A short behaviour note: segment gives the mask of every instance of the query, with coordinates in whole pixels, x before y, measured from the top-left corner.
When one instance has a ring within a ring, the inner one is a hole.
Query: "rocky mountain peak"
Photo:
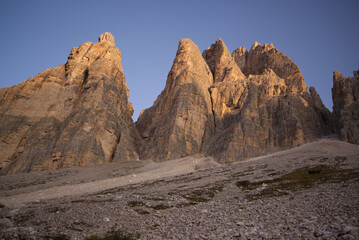
[[[248,53],[242,56],[237,57],[238,60],[236,62],[246,76],[253,75],[260,75],[264,72],[266,68],[270,68],[275,72],[277,76],[284,79],[287,86],[288,92],[299,93],[303,93],[307,92],[307,87],[304,81],[304,79],[298,66],[288,57],[281,53],[276,49],[272,43],[263,45],[255,42]]]
[[[255,41],[252,46],[250,50],[250,51],[254,50],[257,46],[261,46],[261,44],[259,42]]]
[[[111,45],[115,45],[115,42],[114,37],[111,33],[107,32],[106,32],[102,34],[101,34],[98,40],[98,41],[103,43],[107,43]]]
[[[345,79],[341,72],[339,71],[334,71],[333,74],[333,83],[335,84],[336,82],[345,80]]]
[[[181,39],[178,44],[178,49],[164,89],[151,107],[142,111],[135,125],[132,120],[133,108],[128,99],[129,95],[121,62],[121,52],[115,45],[112,33],[103,33],[96,43],[87,42],[71,50],[67,63],[53,69],[49,69],[26,81],[10,88],[0,89],[0,149],[5,149],[0,156],[0,169],[2,174],[53,169],[76,166],[84,166],[124,160],[151,159],[160,161],[199,154],[215,157],[219,162],[226,162],[242,160],[278,149],[291,147],[308,142],[333,131],[338,131],[342,139],[354,143],[359,143],[359,131],[357,126],[359,103],[359,72],[354,72],[354,77],[345,79],[340,72],[334,72],[333,79],[333,116],[325,107],[315,89],[311,87],[308,93],[304,79],[297,65],[288,57],[281,53],[271,44],[254,43],[249,52],[243,47],[239,47],[231,55],[223,40],[219,38],[206,50],[201,53],[196,44],[189,39]]]
[[[218,38],[216,42],[210,46],[207,50],[203,51],[202,55],[205,60],[210,68],[212,73],[214,77],[214,83],[219,82],[226,81],[230,79],[234,80],[235,79],[244,79],[245,77],[240,69],[233,59],[222,39]]]
[[[110,33],[101,34],[98,43],[87,42],[78,47],[72,49],[66,64],[46,71],[19,84],[7,89],[0,91],[0,140],[0,149],[5,149],[0,156],[0,165],[1,173],[11,173],[33,171],[49,170],[67,167],[93,165],[116,161],[137,159],[137,151],[135,145],[137,134],[131,117],[133,113],[132,105],[128,100],[128,91],[121,63],[121,52],[114,44],[114,38]],[[12,140],[6,141],[10,136]]]
[[[207,64],[204,60],[197,46],[189,39],[182,39],[179,43],[177,53],[167,79],[165,88],[156,100],[153,106],[143,111],[136,123],[136,127],[143,139],[143,143],[140,152],[141,158],[145,159],[149,158],[161,160],[177,158],[199,153],[203,143],[212,130],[213,126],[213,121],[210,95],[208,89],[213,83],[213,79],[212,74]]]

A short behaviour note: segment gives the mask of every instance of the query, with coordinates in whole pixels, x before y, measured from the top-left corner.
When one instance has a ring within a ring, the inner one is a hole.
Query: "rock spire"
[[[136,145],[139,138],[132,119],[133,109],[131,104],[128,100],[128,91],[122,67],[120,50],[114,46],[113,35],[106,33],[100,36],[98,44],[87,42],[78,47],[72,49],[66,64],[45,71],[19,84],[9,88],[0,89],[0,147],[1,151],[0,164],[2,174],[33,171],[48,170],[67,167],[93,165],[116,161],[133,160],[138,159]],[[110,46],[102,44],[110,42]]]

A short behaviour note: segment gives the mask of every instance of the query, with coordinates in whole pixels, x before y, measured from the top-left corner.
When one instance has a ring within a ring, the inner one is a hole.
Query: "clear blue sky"
[[[308,86],[314,86],[322,98],[325,105],[332,111],[331,89],[332,85],[332,71],[339,70],[346,76],[352,76],[354,70],[359,69],[359,1],[302,0],[298,1],[280,0],[268,1],[191,0],[171,1],[167,0],[125,1],[74,1],[0,0],[0,87],[12,86],[47,69],[65,63],[72,47],[78,46],[87,41],[96,42],[100,34],[107,31],[114,35],[117,47],[122,51],[122,61],[130,94],[130,100],[135,108],[134,121],[142,109],[150,107],[163,88],[175,56],[179,40],[183,38],[191,38],[202,51],[215,42],[218,37],[222,38],[231,52],[239,46],[244,46],[249,50],[254,41],[262,43],[271,43],[295,62],[301,70]]]

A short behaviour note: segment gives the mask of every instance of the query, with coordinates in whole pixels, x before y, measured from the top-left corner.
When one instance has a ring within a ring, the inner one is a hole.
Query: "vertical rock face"
[[[333,85],[332,92],[333,104],[333,108],[334,128],[339,134],[340,139],[355,144],[359,144],[359,71],[354,71],[354,77],[345,78],[339,71],[335,71],[333,75]]]
[[[225,81],[229,79],[244,79],[245,77],[233,59],[230,53],[222,40],[219,38],[216,43],[211,45],[212,46],[203,52],[203,57],[206,61],[211,70],[212,74],[213,74],[215,83]]]
[[[330,122],[330,115],[313,87],[310,96],[299,69],[290,59],[280,52],[271,44],[262,45],[255,43],[249,53],[244,47],[238,49],[231,55],[222,40],[218,39],[211,47],[204,51],[201,57],[197,47],[189,39],[181,40],[174,64],[169,74],[165,88],[152,107],[142,112],[136,126],[144,140],[141,151],[141,157],[148,158],[168,159],[198,153],[214,156],[221,162],[236,161],[277,149],[295,146],[315,139],[330,132],[326,122]]]
[[[319,95],[316,91],[314,87],[310,87],[309,90],[311,96],[315,111],[316,111],[324,123],[328,132],[333,133],[334,131],[334,127],[332,114],[324,105]]]
[[[139,139],[131,117],[133,113],[132,105],[128,100],[128,90],[126,84],[121,62],[121,51],[114,46],[114,37],[109,33],[102,34],[97,43],[86,42],[79,47],[73,48],[66,64],[46,71],[15,86],[0,90],[0,148],[2,152],[0,159],[1,174],[54,169],[65,167],[92,165],[115,161],[137,159],[135,140]]]
[[[248,54],[244,54],[245,58],[245,64],[242,70],[246,76],[253,75],[259,75],[263,73],[267,69],[272,69],[277,76],[285,80],[287,86],[289,91],[295,93],[301,94],[307,92],[307,87],[298,66],[288,57],[281,53],[272,44],[266,44],[262,45],[255,41]],[[238,61],[236,62],[240,65]]]
[[[246,71],[247,78],[230,75],[222,82],[215,82],[210,89],[216,126],[215,133],[207,149],[206,154],[214,156],[223,161],[234,161],[261,154],[278,148],[295,146],[312,140],[330,132],[319,112],[326,110],[317,94],[312,98],[308,93],[303,79],[298,67],[287,57],[282,54],[271,44],[262,45],[255,43],[249,53],[243,47],[235,50],[232,55],[234,59],[226,61],[230,67],[231,61],[235,61],[240,68]],[[218,63],[222,61],[206,58],[208,55],[207,50],[203,54],[210,67],[213,62]],[[216,71],[227,68],[215,66],[213,74],[218,75]],[[223,45],[217,41],[215,45]],[[211,50],[218,47],[212,45]],[[318,110],[314,107],[318,104]]]
[[[199,153],[205,141],[213,133],[213,120],[210,95],[208,89],[213,82],[213,77],[197,46],[190,39],[182,39],[179,43],[178,50],[171,71],[169,72],[165,88],[154,103],[152,107],[142,111],[136,124],[136,126],[143,139],[143,143],[140,153],[141,158],[166,159],[177,158],[193,154]]]
[[[87,42],[78,47],[73,48],[66,64],[45,71],[13,87],[0,89],[0,174],[56,169],[66,167],[92,165],[115,161],[142,159],[164,160],[178,158],[199,153],[216,157],[221,162],[238,161],[281,148],[287,148],[311,141],[334,130],[339,131],[342,139],[354,143],[359,143],[358,71],[353,78],[344,78],[339,72],[335,72],[333,92],[334,110],[333,115],[326,109],[314,88],[310,88],[308,93],[303,77],[297,65],[292,62],[290,58],[281,53],[271,44],[262,45],[255,42],[249,52],[243,47],[236,49],[231,55],[223,41],[219,39],[201,54],[197,46],[189,39],[182,39],[179,43],[178,50],[167,79],[165,88],[151,107],[142,111],[135,125],[132,120],[133,108],[128,99],[128,91],[121,62],[121,51],[116,48],[114,38],[110,33],[103,33],[96,44]]]
[[[242,46],[233,51],[232,56],[235,62],[236,62],[240,69],[244,69],[245,65],[246,65],[246,61],[248,53],[245,47]]]

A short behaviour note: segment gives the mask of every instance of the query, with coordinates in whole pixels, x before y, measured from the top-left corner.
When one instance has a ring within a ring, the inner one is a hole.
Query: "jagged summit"
[[[307,87],[304,81],[304,79],[298,66],[288,57],[278,51],[272,43],[268,44],[261,44],[255,41],[248,53],[243,47],[235,50],[232,54],[233,58],[245,76],[254,75],[259,75],[263,73],[267,68],[273,70],[279,77],[284,79],[288,87],[288,91],[295,93],[301,94],[307,92]]]
[[[98,43],[87,42],[78,47],[72,49],[66,64],[50,69],[15,86],[0,90],[0,168],[2,174],[32,171],[48,170],[67,167],[93,165],[116,161],[137,159],[136,140],[138,136],[132,120],[133,109],[131,104],[128,100],[128,91],[121,63],[121,52],[114,44],[114,38],[110,33],[105,33],[100,36]]]
[[[98,40],[100,42],[107,43],[112,45],[116,45],[115,44],[114,36],[111,33],[107,32],[106,32],[102,34],[101,34]]]
[[[323,109],[317,95],[313,93],[313,100],[302,83],[300,79],[295,78],[300,72],[288,57],[284,57],[274,48],[273,44],[263,44],[255,43],[251,51],[247,52],[245,48],[239,48],[231,55],[222,39],[220,38],[199,56],[198,49],[193,42],[187,39],[181,40],[173,66],[168,76],[165,88],[152,107],[143,111],[137,122],[136,126],[144,141],[141,150],[141,157],[162,160],[186,156],[190,154],[201,154],[213,156],[222,162],[237,161],[269,151],[273,148],[290,147],[310,141],[329,132],[321,115]],[[241,68],[247,71],[247,76],[242,73]],[[284,65],[286,69],[280,69]]]
[[[45,71],[13,87],[0,89],[0,173],[4,174],[100,164],[117,161],[148,159],[161,161],[197,154],[214,157],[220,162],[238,161],[280,149],[292,147],[312,141],[324,135],[336,132],[340,134],[341,139],[354,143],[359,143],[358,111],[359,87],[358,72],[354,72],[354,77],[346,78],[339,72],[334,72],[333,81],[333,115],[324,106],[316,90],[312,87],[308,91],[299,67],[271,44],[254,43],[249,52],[243,47],[237,48],[231,55],[223,40],[219,38],[206,50],[201,53],[195,43],[187,38],[179,40],[177,52],[164,89],[151,107],[142,111],[136,123],[132,121],[133,108],[128,99],[129,95],[122,67],[121,51],[115,46],[113,34],[106,32],[99,37],[99,41],[95,43],[87,42],[72,49],[66,64]]]
[[[222,39],[218,38],[216,42],[208,49],[203,51],[203,57],[206,61],[211,70],[214,78],[214,82],[219,82],[226,81],[229,79],[242,79],[246,78],[235,62]]]
[[[210,96],[208,89],[213,83],[213,77],[207,64],[202,57],[201,53],[196,45],[189,39],[183,39],[179,41],[177,53],[167,79],[165,88],[155,101],[153,106],[143,111],[136,123],[136,127],[143,139],[143,143],[140,152],[140,158],[145,159],[151,158],[159,160],[172,159],[199,153],[205,140],[211,132],[213,127],[213,121]]]

